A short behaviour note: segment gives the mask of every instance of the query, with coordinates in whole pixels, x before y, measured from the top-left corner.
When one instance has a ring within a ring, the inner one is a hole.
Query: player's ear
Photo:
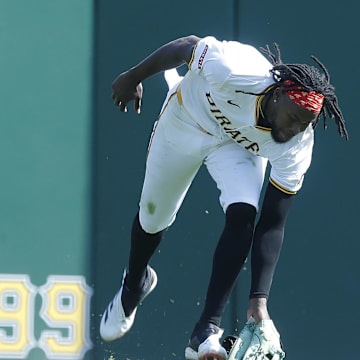
[[[277,87],[273,92],[272,96],[272,100],[274,103],[278,102],[280,98],[283,93],[282,89],[279,87]]]

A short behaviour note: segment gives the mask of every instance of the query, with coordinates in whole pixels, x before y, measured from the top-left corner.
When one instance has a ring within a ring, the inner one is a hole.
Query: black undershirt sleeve
[[[251,253],[251,268],[252,272],[251,279],[251,283],[250,298],[267,298],[269,295],[276,266],[278,261],[282,246],[286,221],[290,209],[295,197],[294,195],[284,193],[269,183],[266,190],[259,220],[255,228],[252,248]]]

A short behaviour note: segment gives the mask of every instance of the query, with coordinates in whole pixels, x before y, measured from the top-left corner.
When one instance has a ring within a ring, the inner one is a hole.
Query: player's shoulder
[[[230,67],[235,69],[238,68],[242,69],[246,68],[262,70],[264,67],[266,70],[271,69],[272,65],[264,55],[253,45],[239,41],[229,40],[222,40],[212,36],[207,36],[200,39],[198,43],[198,56],[202,59],[215,57],[218,59],[222,59],[223,62],[227,63]]]
[[[201,47],[207,47],[211,49],[218,49],[224,51],[230,51],[247,53],[251,53],[263,56],[257,48],[253,45],[235,40],[231,40],[221,39],[215,36],[210,35],[198,39],[197,45]]]

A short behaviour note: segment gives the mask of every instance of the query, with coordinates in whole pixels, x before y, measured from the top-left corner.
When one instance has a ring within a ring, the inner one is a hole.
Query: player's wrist
[[[267,298],[251,298],[249,301],[249,305],[247,313],[247,318],[253,317],[256,323],[260,322],[262,320],[269,320],[270,318],[267,307]]]

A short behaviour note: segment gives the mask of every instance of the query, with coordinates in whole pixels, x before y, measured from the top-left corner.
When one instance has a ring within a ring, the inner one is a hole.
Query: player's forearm
[[[193,35],[180,38],[166,44],[155,51],[138,64],[130,69],[131,76],[138,82],[140,82],[153,75],[166,70],[177,67],[185,63],[189,63],[192,56],[193,49],[199,38]]]
[[[252,267],[252,275],[250,297],[268,297],[271,288],[273,277],[282,247],[286,220],[295,197],[294,195],[285,194],[269,183],[265,195],[261,215],[255,230],[251,257]]]

